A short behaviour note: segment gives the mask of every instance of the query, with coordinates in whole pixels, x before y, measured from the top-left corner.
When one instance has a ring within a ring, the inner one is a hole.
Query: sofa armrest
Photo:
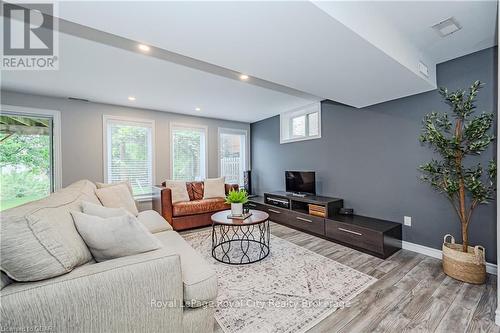
[[[183,303],[183,285],[179,255],[161,248],[160,250],[98,263],[81,266],[69,273],[52,279],[28,283],[13,283],[1,290],[1,304],[2,328],[19,328],[32,329],[36,327],[42,327],[51,332],[145,332],[177,332],[182,330]]]
[[[237,184],[225,184],[225,191],[226,195],[232,190],[238,191],[239,189],[239,185]]]
[[[164,218],[173,226],[173,222],[172,218],[173,214],[173,209],[171,193],[171,189],[164,186],[154,186],[153,189],[153,195],[152,208],[156,211]]]

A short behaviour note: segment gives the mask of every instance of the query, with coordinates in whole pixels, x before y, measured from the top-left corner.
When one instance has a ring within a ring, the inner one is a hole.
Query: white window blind
[[[219,170],[220,176],[226,177],[226,183],[243,185],[244,182],[243,177],[243,173],[246,169],[247,153],[247,132],[243,130],[224,129],[220,127],[219,132]]]
[[[207,129],[203,127],[194,127],[172,124],[171,127],[171,167],[172,179],[176,180],[195,181],[205,179],[206,173],[206,135]]]
[[[109,116],[105,116],[106,142],[106,164],[105,169],[106,173],[105,180],[109,183],[128,180],[132,187],[134,196],[146,196],[152,193],[153,180],[154,150],[153,144],[154,130],[154,121],[126,120]]]

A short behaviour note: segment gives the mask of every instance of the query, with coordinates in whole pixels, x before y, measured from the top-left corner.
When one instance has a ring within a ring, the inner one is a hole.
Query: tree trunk
[[[462,238],[463,242],[462,247],[462,251],[466,253],[468,252],[468,223],[463,223],[463,221],[461,226],[462,228]]]
[[[459,184],[459,209],[461,226],[462,234],[462,238],[463,252],[467,252],[468,246],[468,217],[466,216],[465,199],[465,187],[464,182],[462,177],[460,177]]]
[[[462,152],[459,150],[457,150],[455,159],[456,167],[456,171],[459,178],[459,211],[462,233],[462,238],[463,252],[467,252],[468,246],[468,218],[466,215],[465,189],[464,179],[462,173]],[[455,129],[455,135],[459,141],[461,141],[462,135],[462,119],[457,119]]]

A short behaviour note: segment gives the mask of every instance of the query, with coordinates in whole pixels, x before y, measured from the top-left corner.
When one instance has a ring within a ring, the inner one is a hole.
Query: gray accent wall
[[[207,126],[208,130],[208,177],[218,177],[218,127],[249,130],[250,125],[246,123],[199,117],[187,116],[179,114],[98,103],[76,101],[60,98],[43,96],[7,91],[1,91],[1,104],[43,109],[57,110],[61,112],[62,169],[62,182],[64,187],[80,179],[88,179],[94,181],[103,181],[104,176],[103,159],[103,115],[109,115],[155,120],[155,178],[157,185],[170,177],[170,136],[169,127],[171,122],[177,123]]]
[[[403,240],[437,249],[441,248],[443,235],[450,233],[460,240],[459,221],[447,199],[419,180],[418,166],[434,157],[432,151],[418,142],[423,115],[432,111],[449,111],[436,90],[359,109],[327,101],[322,103],[322,135],[320,139],[284,144],[280,144],[279,116],[274,117],[251,124],[251,150],[252,180],[255,193],[284,189],[284,170],[313,170],[317,172],[317,190],[319,194],[344,198],[346,207],[354,208],[356,214],[385,219],[402,223],[404,215],[412,217],[412,227],[403,227]],[[486,84],[480,92],[477,111],[497,112],[497,90],[496,64],[497,48],[491,48],[440,64],[437,68],[438,85],[447,87],[452,90],[467,87],[475,80],[480,80]],[[485,246],[487,261],[496,263],[496,206],[494,202],[480,207],[474,213],[469,235],[471,243]],[[488,160],[494,158],[495,146],[476,158],[485,166]]]

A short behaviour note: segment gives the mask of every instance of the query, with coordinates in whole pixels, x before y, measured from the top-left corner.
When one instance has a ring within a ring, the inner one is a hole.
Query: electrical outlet
[[[407,226],[411,227],[412,220],[411,216],[404,216],[404,225]]]

